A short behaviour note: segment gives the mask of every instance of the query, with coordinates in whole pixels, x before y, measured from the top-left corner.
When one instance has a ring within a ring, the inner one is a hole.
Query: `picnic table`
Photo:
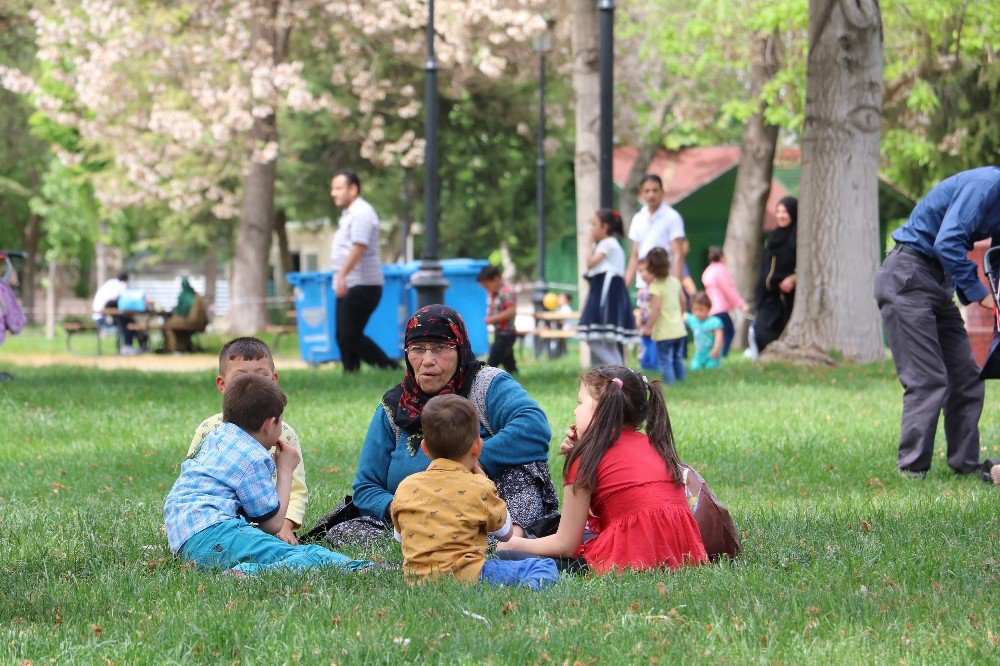
[[[548,345],[548,358],[558,358],[566,353],[566,341],[575,338],[576,332],[575,326],[566,327],[566,322],[578,320],[580,316],[579,311],[566,312],[540,311],[534,313],[535,323],[534,335],[535,339],[535,354],[536,358],[541,356],[543,345]]]
[[[136,319],[127,325],[129,331],[149,336],[151,332],[159,331],[162,335],[163,320],[172,314],[168,311],[153,309],[139,311],[121,310],[117,308],[103,308],[99,313],[108,319],[117,316],[130,316]],[[116,352],[120,350],[121,341],[116,326],[103,325],[95,321],[66,321],[62,325],[66,335],[66,348],[69,353],[75,354],[71,341],[75,335],[92,333],[96,335],[98,355],[103,355],[102,332],[113,332],[115,337],[115,348]]]

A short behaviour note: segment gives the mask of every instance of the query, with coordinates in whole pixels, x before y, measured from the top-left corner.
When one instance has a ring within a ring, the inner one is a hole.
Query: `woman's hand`
[[[783,279],[779,284],[779,288],[782,292],[786,293],[790,293],[795,290],[796,282],[796,276],[792,274]]]

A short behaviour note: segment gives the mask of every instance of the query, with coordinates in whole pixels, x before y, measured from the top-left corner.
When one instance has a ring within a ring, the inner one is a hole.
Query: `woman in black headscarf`
[[[794,299],[796,279],[796,260],[797,198],[785,196],[777,205],[775,211],[778,226],[771,233],[765,246],[762,264],[761,276],[756,295],[756,314],[754,322],[754,334],[758,351],[762,351],[772,342],[780,337],[791,315]]]
[[[550,520],[559,505],[547,466],[551,431],[544,413],[518,382],[507,373],[479,362],[472,351],[464,321],[455,310],[441,304],[419,309],[408,322],[404,335],[406,372],[402,382],[385,393],[373,417],[362,448],[353,485],[353,504],[360,516],[347,520],[342,508],[321,521],[310,533],[319,533],[333,544],[391,535],[388,510],[398,484],[409,475],[425,470],[431,461],[421,450],[421,413],[426,402],[434,396],[451,392],[471,399],[479,415],[483,447],[479,462],[489,478],[496,483],[499,496],[506,501],[513,524],[525,528],[544,519]]]

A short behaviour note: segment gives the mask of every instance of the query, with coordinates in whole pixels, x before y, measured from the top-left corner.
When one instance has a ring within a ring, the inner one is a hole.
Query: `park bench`
[[[297,326],[296,311],[293,309],[285,312],[285,324],[269,324],[265,329],[265,333],[274,335],[271,347],[273,356],[278,357],[282,357],[280,350],[280,343],[282,338],[286,335],[297,333]]]
[[[104,331],[99,327],[97,323],[91,320],[70,320],[62,322],[62,326],[66,336],[66,348],[68,353],[73,354],[77,354],[72,347],[72,338],[81,334],[94,334],[97,341],[97,351],[98,355],[103,355],[102,343],[103,333],[107,332],[114,335],[117,340],[117,330],[112,327],[105,327]]]

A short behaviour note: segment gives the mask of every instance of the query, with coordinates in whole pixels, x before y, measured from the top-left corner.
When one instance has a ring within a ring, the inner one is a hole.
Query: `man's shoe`
[[[898,472],[900,476],[905,479],[925,479],[928,470],[916,470],[904,469],[900,468]]]

